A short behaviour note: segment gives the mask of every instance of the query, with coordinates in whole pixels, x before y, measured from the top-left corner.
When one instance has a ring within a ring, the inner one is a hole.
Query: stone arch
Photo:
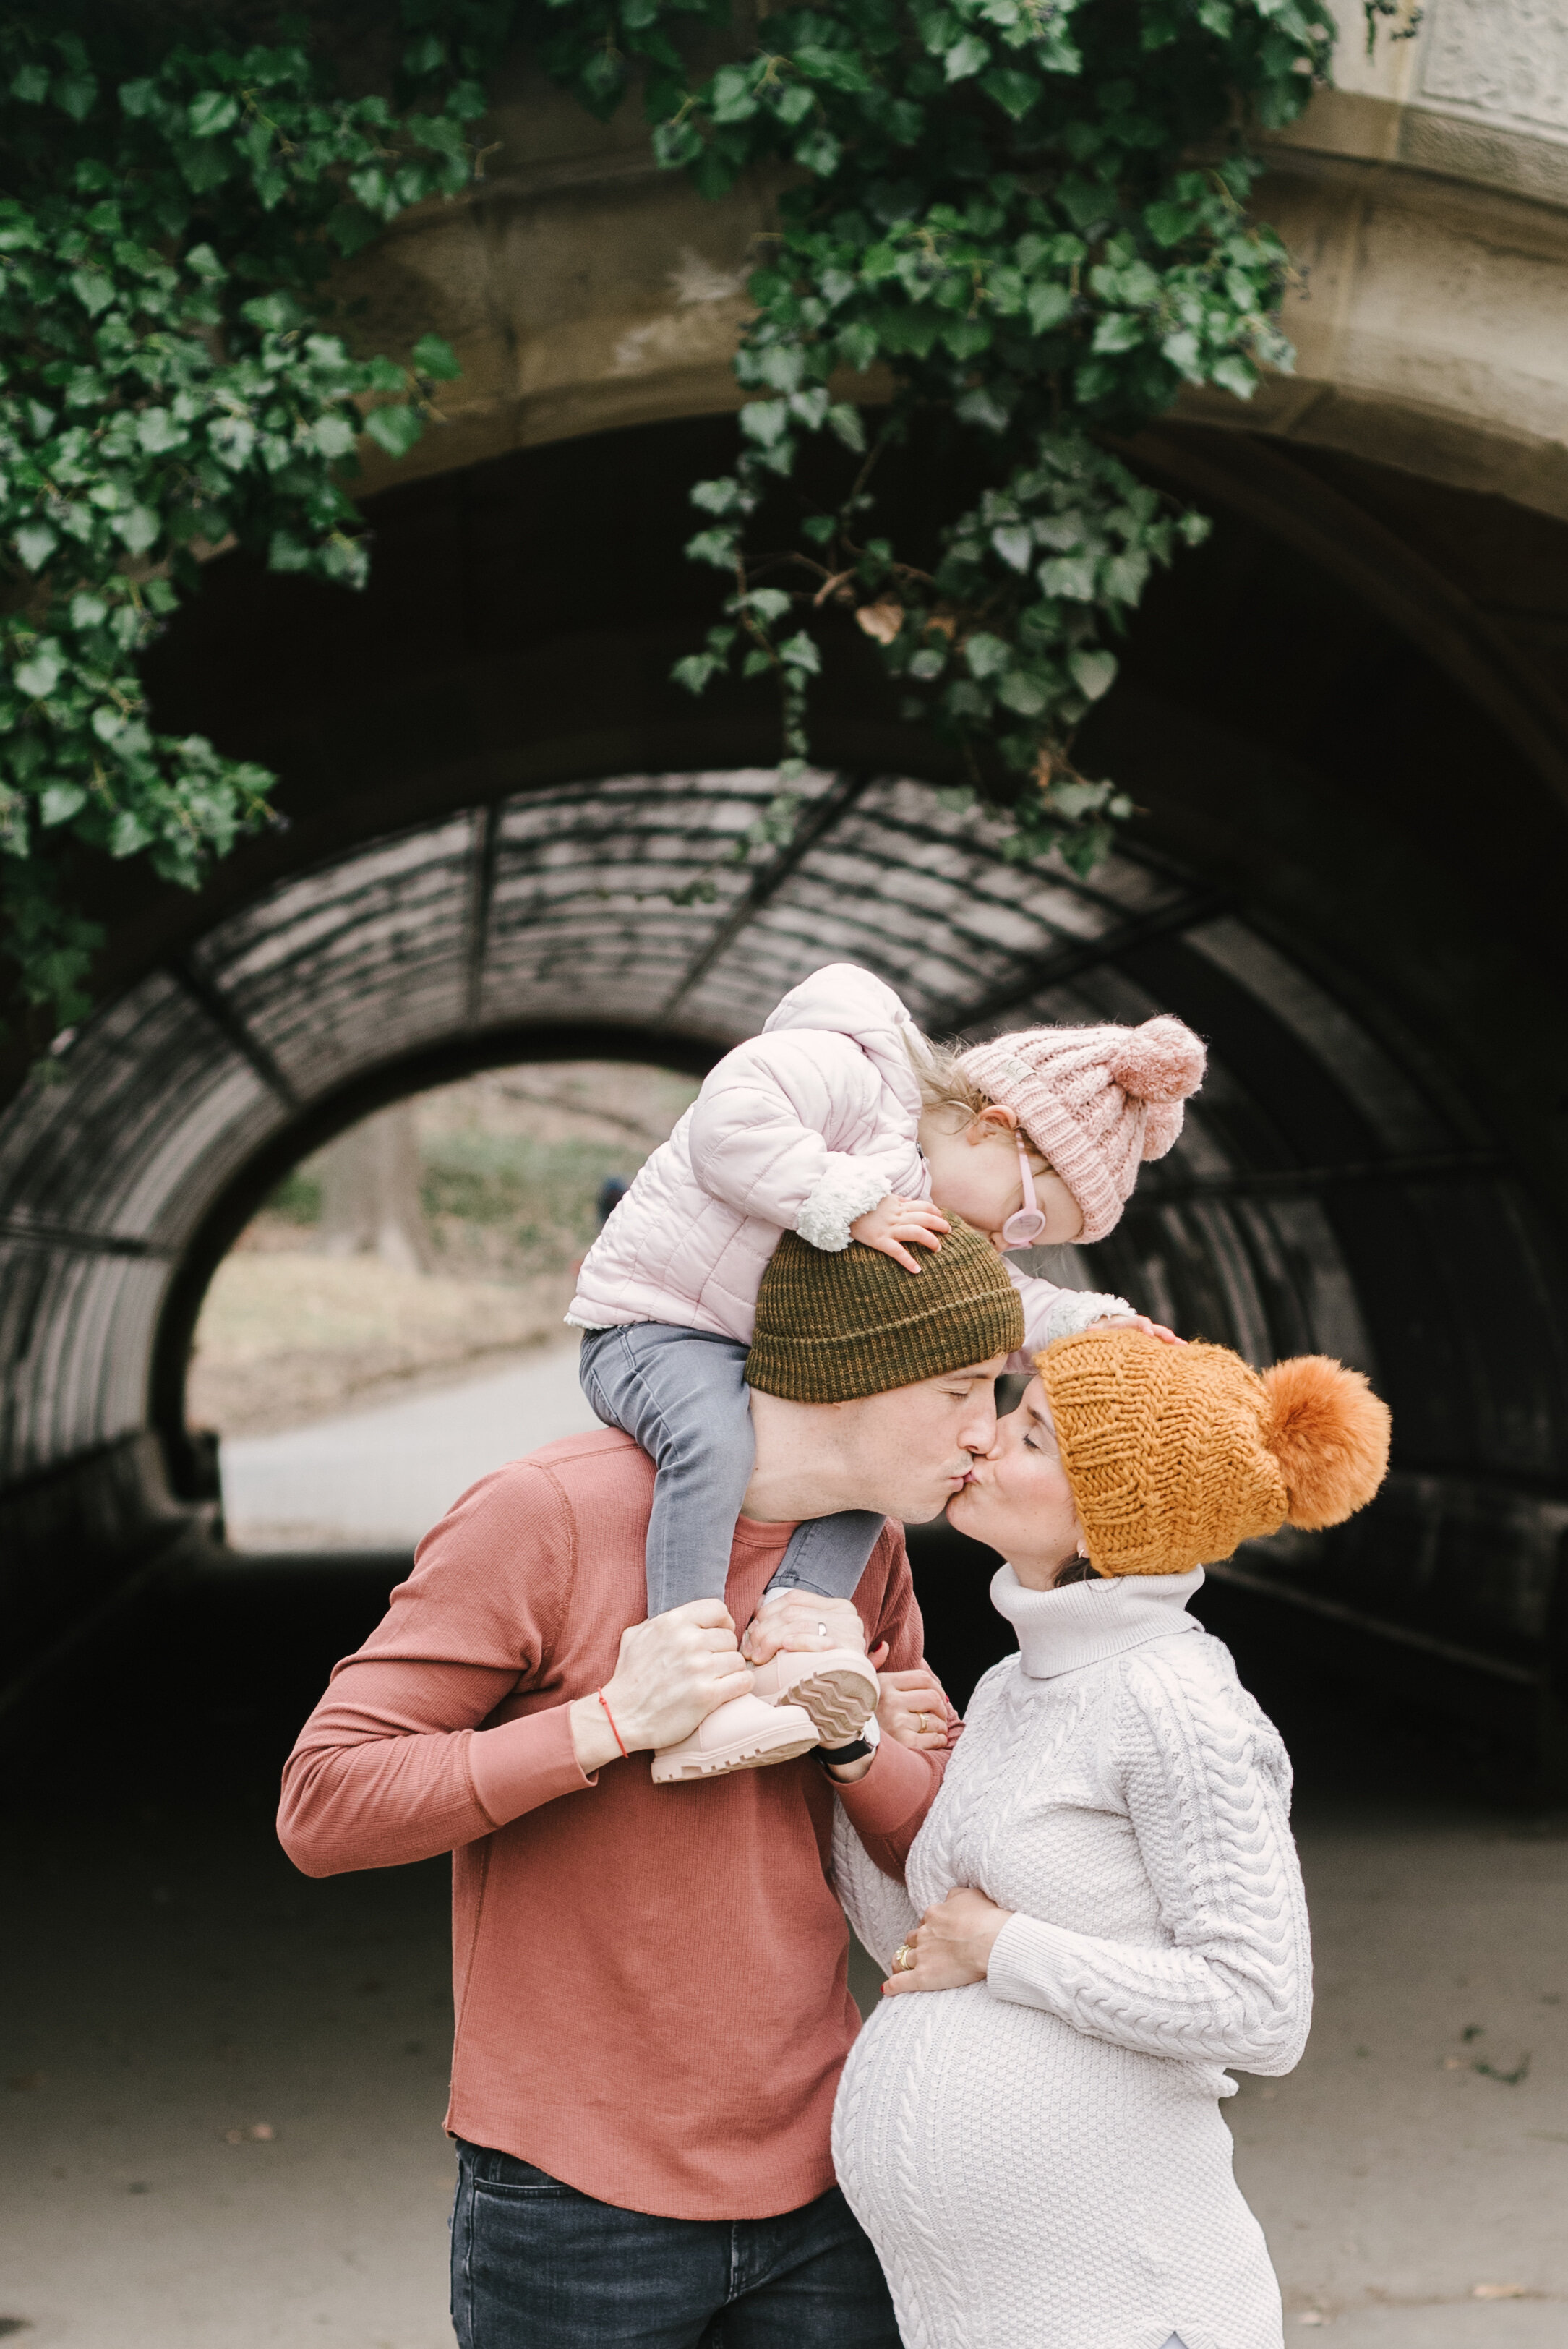
[[[183,1340],[214,1256],[271,1174],[376,1102],[487,1061],[581,1050],[706,1065],[813,963],[842,953],[882,968],[934,1030],[975,1034],[1034,1018],[1134,1017],[1166,1004],[1209,1036],[1215,1069],[1178,1155],[1153,1170],[1091,1275],[1257,1356],[1315,1346],[1366,1363],[1391,1396],[1400,1431],[1398,1475],[1377,1510],[1344,1537],[1261,1551],[1236,1569],[1322,1625],[1355,1624],[1493,1719],[1530,1713],[1551,1681],[1564,1428],[1562,1102],[1543,1082],[1568,997],[1552,909],[1565,825],[1550,698],[1428,546],[1380,560],[1401,493],[1380,476],[1318,476],[1265,449],[1249,472],[1243,444],[1188,431],[1139,454],[1171,480],[1202,472],[1220,520],[1213,543],[1151,596],[1091,746],[1143,808],[1124,848],[1090,879],[1007,861],[995,835],[943,802],[944,771],[846,644],[816,713],[823,759],[792,846],[744,869],[723,853],[771,790],[771,709],[747,698],[694,705],[666,684],[705,608],[669,523],[694,470],[723,461],[720,419],[606,434],[416,482],[376,501],[377,577],[362,602],[271,579],[228,557],[160,653],[153,680],[164,722],[200,726],[280,768],[291,828],[242,849],[201,900],[133,883],[116,900],[112,999],[0,1120],[0,1226],[9,1382],[3,1487],[20,1621],[42,1640],[169,1541],[202,1485],[179,1418]],[[593,533],[623,533],[611,600]],[[60,1540],[73,1544],[74,1578],[39,1569]]]

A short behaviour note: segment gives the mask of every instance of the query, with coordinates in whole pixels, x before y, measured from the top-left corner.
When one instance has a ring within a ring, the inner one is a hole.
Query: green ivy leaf
[[[114,281],[103,271],[90,268],[73,271],[68,281],[78,300],[90,316],[96,316],[109,305],[115,295]]]
[[[187,118],[191,137],[200,140],[211,139],[230,128],[239,119],[240,108],[237,99],[229,92],[207,91],[200,94],[191,101],[187,109]]]
[[[738,511],[744,502],[741,486],[733,476],[727,476],[694,483],[689,494],[690,502],[700,509],[717,514],[725,514]]]
[[[820,652],[813,639],[802,631],[778,647],[778,657],[781,661],[804,673],[819,674],[821,667]]]
[[[334,461],[351,455],[356,438],[355,427],[345,415],[334,412],[317,418],[310,429],[311,444],[325,457]]]
[[[836,338],[836,347],[844,363],[857,372],[863,372],[872,365],[878,354],[878,341],[874,331],[863,322],[854,322],[841,329]]]
[[[399,458],[406,454],[423,435],[423,419],[413,407],[405,404],[382,406],[371,409],[366,417],[364,427],[366,435],[392,457]]]
[[[1049,596],[1085,603],[1093,601],[1096,590],[1096,560],[1092,554],[1050,557],[1038,566],[1037,576],[1043,590]]]
[[[157,510],[148,505],[139,503],[116,518],[113,527],[125,546],[134,554],[145,554],[156,543],[162,531],[162,520]]]
[[[122,860],[147,846],[154,839],[154,833],[139,811],[128,808],[120,811],[115,817],[109,828],[108,845],[109,854],[117,860]]]
[[[282,334],[296,330],[308,323],[307,315],[288,293],[280,291],[245,301],[241,306],[240,314],[245,320],[264,332]]]
[[[1092,350],[1098,355],[1112,355],[1137,349],[1145,339],[1146,326],[1143,319],[1132,314],[1112,312],[1101,317],[1096,326],[1091,344]]]
[[[461,368],[449,342],[433,332],[426,332],[414,346],[411,355],[412,365],[420,375],[440,381],[453,380],[460,376]]]
[[[1029,286],[1026,298],[1026,310],[1031,328],[1037,335],[1047,334],[1070,316],[1074,305],[1072,295],[1068,288],[1054,282],[1038,282]]]
[[[1257,369],[1244,357],[1233,354],[1222,357],[1210,370],[1212,380],[1241,399],[1250,399],[1256,388],[1259,379]]]
[[[1198,225],[1199,214],[1196,206],[1184,202],[1167,200],[1150,203],[1145,207],[1143,216],[1150,234],[1161,248],[1169,251],[1194,232]]]
[[[1009,67],[996,67],[983,76],[978,86],[1016,121],[1020,121],[1037,102],[1042,93],[1042,85],[1035,77]]]
[[[57,533],[47,523],[38,522],[23,526],[13,534],[12,542],[26,568],[33,573],[39,571],[58,545]]]
[[[136,433],[139,447],[150,455],[159,455],[184,446],[189,439],[188,428],[176,420],[167,408],[156,407],[145,410],[137,418]]]
[[[39,809],[40,822],[46,829],[51,829],[69,821],[87,803],[88,795],[84,786],[70,782],[58,782],[47,786],[40,796]]]
[[[987,631],[978,631],[969,637],[964,647],[965,656],[972,674],[978,678],[987,678],[1006,668],[1012,657],[1011,647],[1002,638]]]
[[[786,592],[771,589],[758,589],[738,599],[739,607],[748,610],[762,626],[770,626],[788,615],[792,605],[792,598]]]
[[[1029,528],[1022,525],[1007,525],[994,529],[990,536],[996,551],[1013,570],[1022,574],[1028,569],[1033,553],[1033,536]]]
[[[735,531],[716,529],[698,533],[686,543],[685,552],[688,559],[727,572],[734,570],[738,539]]]
[[[55,104],[75,122],[82,123],[90,112],[97,97],[98,86],[95,76],[84,71],[72,71],[55,76],[50,86],[50,93]]]
[[[818,128],[808,132],[797,140],[792,150],[793,159],[804,170],[820,178],[830,178],[837,169],[842,154],[841,145],[826,128]]]
[[[1117,659],[1108,650],[1084,648],[1074,651],[1068,657],[1068,669],[1086,698],[1091,702],[1102,698],[1114,681],[1118,668]]]
[[[48,696],[54,689],[62,673],[62,663],[50,654],[40,652],[15,668],[14,675],[19,689],[30,698],[41,699]]]
[[[1020,715],[1032,718],[1039,715],[1048,707],[1049,696],[1040,680],[1026,671],[1015,670],[1004,677],[996,688],[998,699]]]
[[[789,430],[789,414],[788,404],[783,398],[765,401],[749,401],[740,410],[739,421],[742,433],[766,449],[775,448]]]
[[[950,84],[978,75],[991,61],[991,52],[987,44],[974,34],[966,34],[946,50],[943,57],[945,79]]]
[[[807,45],[794,48],[790,58],[797,70],[811,80],[821,82],[844,94],[858,95],[872,90],[874,81],[863,61],[852,51]]]

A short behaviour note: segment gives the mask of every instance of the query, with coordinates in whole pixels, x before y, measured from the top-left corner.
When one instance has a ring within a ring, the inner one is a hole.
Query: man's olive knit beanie
[[[922,1270],[913,1275],[885,1254],[852,1241],[841,1252],[825,1252],[786,1232],[762,1277],[746,1376],[751,1385],[769,1393],[807,1403],[830,1403],[870,1396],[941,1375],[1021,1348],[1025,1337],[1021,1302],[999,1257],[988,1242],[955,1217],[936,1251],[917,1250]]]

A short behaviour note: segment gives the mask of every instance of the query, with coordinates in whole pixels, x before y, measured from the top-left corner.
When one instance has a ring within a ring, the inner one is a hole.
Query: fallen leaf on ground
[[[1493,2283],[1482,2282],[1472,2288],[1471,2297],[1479,2300],[1494,2301],[1522,2299],[1529,2297],[1529,2287],[1516,2283]]]

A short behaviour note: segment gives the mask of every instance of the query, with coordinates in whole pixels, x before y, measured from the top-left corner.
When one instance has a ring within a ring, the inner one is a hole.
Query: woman
[[[1310,2021],[1310,1956],[1301,1878],[1288,1825],[1289,1764],[1278,1734],[1238,1682],[1228,1652],[1184,1611],[1212,1562],[1256,1534],[1337,1522],[1372,1497],[1387,1466],[1388,1413],[1358,1375],[1315,1357],[1282,1363],[1261,1378],[1229,1350],[1100,1328],[1058,1341],[948,1514],[955,1526],[1005,1554],[991,1597],[1017,1630],[1020,1651],[982,1680],[941,1793],[911,1851],[905,1891],[877,1872],[841,1818],[834,1850],[839,1887],[863,1941],[890,1970],[883,2002],[851,2051],[835,2107],[834,2151],[841,2185],[882,2258],[907,2349],[1279,2349],[1281,2302],[1261,2230],[1236,2188],[1219,2100],[1234,2090],[1222,2066],[1283,2075],[1298,2061]]]

